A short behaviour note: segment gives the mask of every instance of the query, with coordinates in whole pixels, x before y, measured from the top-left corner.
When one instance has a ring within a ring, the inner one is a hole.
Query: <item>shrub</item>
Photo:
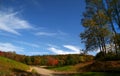
[[[104,58],[104,52],[100,52],[98,53],[97,53],[96,57],[95,55],[95,60],[103,60]]]
[[[120,55],[116,54],[113,52],[109,52],[105,54],[103,53],[105,52],[100,52],[95,56],[95,60],[103,60],[107,61],[116,60],[120,60]]]

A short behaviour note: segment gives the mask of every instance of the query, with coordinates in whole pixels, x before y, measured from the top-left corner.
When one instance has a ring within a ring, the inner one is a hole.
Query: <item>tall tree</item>
[[[117,55],[118,49],[119,47],[120,49],[120,45],[117,43],[119,43],[119,39],[120,37],[118,35],[120,34],[116,31],[115,27],[118,26],[119,29],[118,30],[120,29],[120,0],[106,0],[105,2],[107,15],[108,15],[111,28],[112,28],[113,33],[112,34],[112,38],[111,39],[115,46],[116,53]],[[119,38],[118,39],[118,37],[119,37]]]
[[[84,15],[84,17],[81,21],[84,28],[85,26],[85,30],[82,34],[81,32],[81,37],[84,42],[86,46],[86,50],[91,51],[89,50],[94,50],[99,48],[102,52],[103,50],[105,54],[106,52],[106,44],[109,39],[108,37],[109,35],[109,31],[107,23],[108,25],[108,19],[109,19],[105,13],[104,8],[103,0],[86,0],[86,12],[82,15]]]
[[[111,16],[113,20],[118,26],[120,29],[120,0],[107,0],[107,3],[109,8],[107,8],[111,10]]]

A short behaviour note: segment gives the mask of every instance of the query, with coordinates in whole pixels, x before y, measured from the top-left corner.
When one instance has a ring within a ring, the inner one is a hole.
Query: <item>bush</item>
[[[97,55],[95,56],[95,60],[103,60],[105,58],[104,53],[105,52],[101,52],[97,53]]]
[[[120,60],[120,55],[118,55],[113,52],[109,52],[105,54],[103,53],[105,52],[100,52],[95,56],[95,60],[103,60],[107,61],[116,60]]]

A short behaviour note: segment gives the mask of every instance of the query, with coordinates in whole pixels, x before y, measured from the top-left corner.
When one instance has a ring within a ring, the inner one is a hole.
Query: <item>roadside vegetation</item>
[[[29,76],[33,76],[31,75],[40,76],[35,73],[33,73],[29,72],[30,68],[28,65],[15,61],[7,58],[3,57],[0,56],[0,76],[14,76],[18,75],[22,76],[20,75]]]

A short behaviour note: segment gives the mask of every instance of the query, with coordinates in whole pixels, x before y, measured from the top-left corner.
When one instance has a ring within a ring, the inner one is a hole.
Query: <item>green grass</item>
[[[60,67],[48,67],[47,69],[58,71],[67,71],[65,72],[70,71],[74,71],[76,69],[72,66],[64,66]]]
[[[66,72],[65,75],[63,74],[58,75],[61,76],[120,76],[120,73],[116,72],[117,73],[107,72],[88,72],[78,73],[74,73],[75,72],[77,72],[75,67],[73,66],[65,66],[61,67],[48,67],[48,69],[53,70],[60,72]],[[70,73],[68,72],[73,72],[73,73],[75,74]],[[68,73],[68,74],[67,75],[67,73]]]
[[[71,74],[55,74],[58,76],[120,76],[120,73],[113,73],[101,72],[83,72],[85,73],[81,73]]]
[[[72,75],[69,76],[120,76],[120,73],[111,73],[99,72],[85,72],[87,73],[83,73]]]
[[[3,57],[0,56],[0,76],[3,75],[7,75],[5,74],[9,75],[8,74],[13,72],[14,71],[26,71],[30,69],[29,66],[26,65],[22,63],[18,62],[15,61],[7,58]]]

